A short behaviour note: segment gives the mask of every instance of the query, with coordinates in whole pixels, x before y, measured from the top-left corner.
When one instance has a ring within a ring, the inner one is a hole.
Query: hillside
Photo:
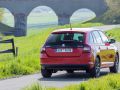
[[[110,24],[120,24],[120,0],[106,0],[109,7],[107,12],[103,15],[101,17],[94,19],[96,20],[93,20],[98,22],[99,21],[103,23]]]
[[[5,34],[9,33],[14,30],[13,27],[11,27],[2,23],[0,23],[0,32],[1,34]]]

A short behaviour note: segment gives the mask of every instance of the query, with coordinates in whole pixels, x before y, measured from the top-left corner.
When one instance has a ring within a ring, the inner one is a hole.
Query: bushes
[[[95,21],[99,21],[106,24],[119,24],[120,22],[120,11],[118,12],[113,11],[115,10],[108,10],[107,12],[100,17],[95,19]],[[114,12],[114,13],[113,14],[113,12]]]
[[[25,75],[33,73],[36,71],[33,67],[31,67],[28,65],[27,65],[20,63],[17,61],[14,62],[15,61],[10,62],[9,64],[3,65],[0,69],[0,75],[1,77],[0,78],[2,78],[10,76],[21,75]]]
[[[82,84],[72,85],[62,88],[48,88],[42,87],[38,84],[34,84],[30,87],[27,87],[23,90],[120,90],[120,80],[119,82],[120,78],[120,74],[114,75],[116,74],[110,74],[112,75],[108,75],[97,79],[93,79],[89,80],[86,82],[80,83]]]
[[[99,17],[92,21],[97,21],[98,23],[98,21],[103,23],[110,24],[119,24],[120,22],[120,8],[119,10],[120,6],[120,0],[106,0],[106,1],[108,5],[108,8],[109,6],[107,13],[106,11],[104,15],[103,13],[103,15]]]

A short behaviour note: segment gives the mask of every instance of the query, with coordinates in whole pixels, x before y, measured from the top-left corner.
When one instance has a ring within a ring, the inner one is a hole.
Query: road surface
[[[88,75],[83,71],[79,72],[75,72],[74,74],[68,74],[65,72],[59,72],[55,74],[53,74],[52,78],[47,79],[43,78],[42,77],[40,73],[32,75],[29,75],[17,78],[13,78],[5,80],[0,80],[0,90],[20,90],[24,87],[28,85],[32,85],[30,84],[37,82],[41,84],[42,86],[55,87],[63,87],[67,85],[73,84],[77,84],[81,82],[86,81],[91,78],[88,76],[90,75]],[[107,26],[95,27],[93,28],[99,28],[103,30],[108,30],[113,28],[120,27],[120,25],[105,25]],[[109,73],[109,69],[103,69],[101,73],[101,76],[107,75]],[[118,46],[118,47],[120,51],[120,43],[115,44]]]

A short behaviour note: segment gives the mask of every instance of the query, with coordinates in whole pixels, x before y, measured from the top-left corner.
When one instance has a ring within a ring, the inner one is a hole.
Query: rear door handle
[[[99,50],[101,50],[101,47],[99,45]]]
[[[106,47],[107,51],[109,48],[110,47]]]

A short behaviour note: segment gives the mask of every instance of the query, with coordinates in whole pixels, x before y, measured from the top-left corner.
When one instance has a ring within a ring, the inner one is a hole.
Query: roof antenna
[[[70,30],[72,30],[72,26],[70,21]]]

